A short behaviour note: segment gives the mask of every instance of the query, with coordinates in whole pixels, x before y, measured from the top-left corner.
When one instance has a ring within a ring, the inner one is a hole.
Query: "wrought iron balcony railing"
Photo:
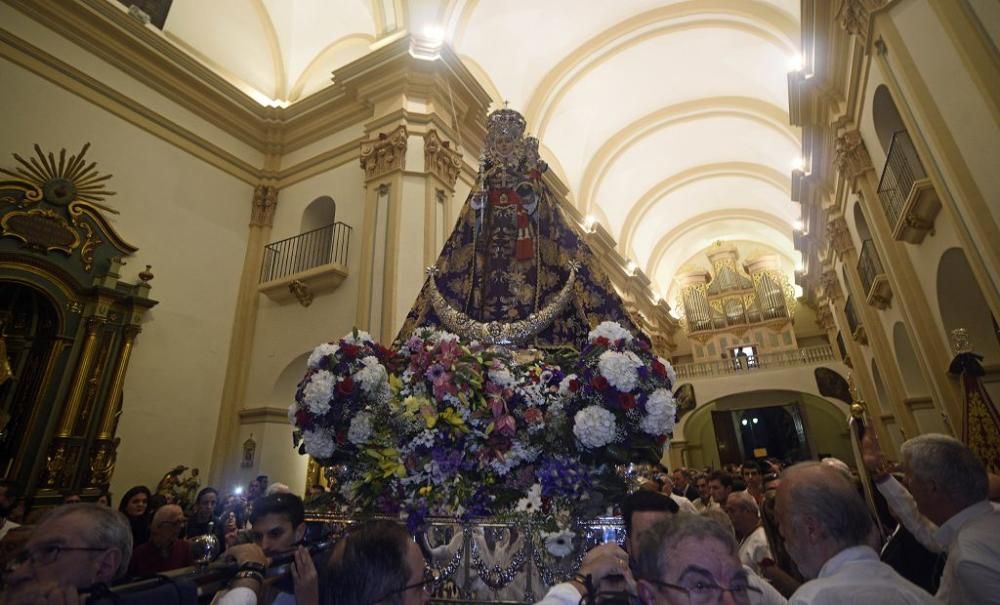
[[[888,307],[891,301],[892,293],[880,258],[872,239],[865,239],[862,245],[857,268],[861,278],[867,303],[880,309]]]
[[[940,209],[940,202],[920,160],[911,138],[904,129],[893,134],[885,165],[879,182],[878,191],[880,202],[892,229],[894,238],[912,243],[920,243],[928,232],[933,233],[934,220]]]
[[[351,227],[341,222],[337,222],[296,236],[268,244],[265,249],[260,279],[261,284],[321,266],[333,263],[347,266]]]

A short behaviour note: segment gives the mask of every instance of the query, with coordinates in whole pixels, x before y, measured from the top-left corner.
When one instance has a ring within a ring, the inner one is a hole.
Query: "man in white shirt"
[[[959,441],[949,436],[934,434],[921,435],[905,442],[901,448],[902,466],[909,491],[887,473],[874,431],[868,431],[864,440],[864,460],[870,471],[877,487],[886,499],[895,516],[931,552],[947,552],[947,558],[936,597],[939,602],[951,604],[968,603],[1000,603],[1000,508],[988,501],[988,478],[984,465],[972,451]]]
[[[674,486],[673,481],[670,476],[664,475],[662,478],[662,493],[669,496],[678,506],[680,512],[686,512],[694,514],[698,513],[692,502],[686,497],[674,493]]]
[[[698,476],[695,482],[699,496],[692,503],[698,513],[702,513],[708,510],[716,510],[722,507],[712,498],[707,475],[703,474]]]
[[[731,519],[739,541],[738,555],[742,563],[752,569],[756,574],[761,575],[760,563],[765,559],[772,559],[771,549],[768,543],[766,534],[760,519],[760,512],[754,497],[747,491],[730,493],[725,506],[725,511]]]
[[[808,579],[788,600],[791,605],[862,603],[928,605],[935,602],[930,594],[901,577],[889,566],[880,561],[878,555],[867,543],[873,525],[869,512],[854,486],[840,471],[817,462],[807,462],[793,466],[784,472],[776,496],[776,514],[787,549],[802,574]]]

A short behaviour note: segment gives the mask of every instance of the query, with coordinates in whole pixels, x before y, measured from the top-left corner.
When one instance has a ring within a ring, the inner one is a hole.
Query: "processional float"
[[[309,512],[324,534],[337,533],[360,519],[376,516],[404,519],[440,576],[434,600],[532,602],[552,584],[572,575],[586,550],[596,543],[624,538],[614,508],[630,487],[624,468],[631,464],[657,464],[674,426],[673,369],[652,351],[649,338],[640,332],[586,242],[562,213],[542,177],[547,167],[538,154],[538,139],[525,136],[525,119],[506,107],[490,114],[477,182],[394,343],[385,346],[361,330],[315,348],[289,413],[301,451],[324,465],[333,490]]]

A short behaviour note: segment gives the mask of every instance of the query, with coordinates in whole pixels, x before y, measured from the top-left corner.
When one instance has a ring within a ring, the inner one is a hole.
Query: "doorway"
[[[720,462],[724,464],[738,464],[746,460],[770,457],[795,461],[807,459],[811,456],[808,440],[798,403],[712,412],[712,416]]]

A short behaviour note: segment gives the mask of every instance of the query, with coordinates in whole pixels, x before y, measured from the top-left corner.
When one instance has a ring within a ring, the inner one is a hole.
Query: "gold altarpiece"
[[[77,155],[45,153],[36,144],[34,157],[25,159],[15,154],[16,165],[1,168],[0,183],[0,476],[16,481],[36,506],[56,503],[70,490],[91,499],[107,488],[114,470],[118,443],[115,433],[122,408],[125,377],[144,313],[157,303],[149,298],[151,274],[148,265],[134,285],[120,280],[119,272],[126,259],[138,250],[118,236],[105,215],[117,212],[102,202],[113,193],[104,188],[110,176],[97,174],[96,163],[84,160],[87,146]]]

